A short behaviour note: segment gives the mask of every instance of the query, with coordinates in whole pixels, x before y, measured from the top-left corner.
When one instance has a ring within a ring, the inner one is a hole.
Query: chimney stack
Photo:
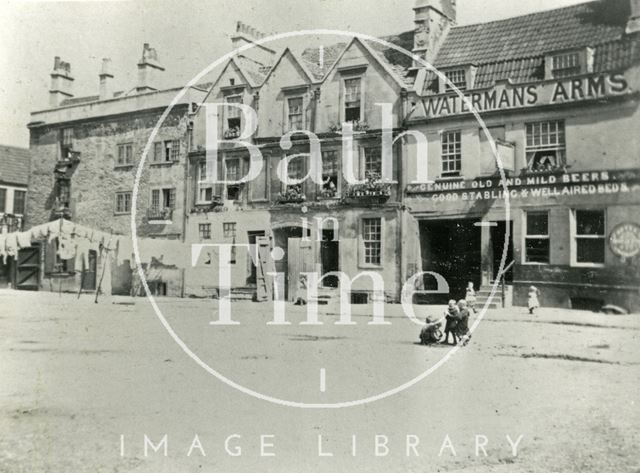
[[[238,21],[236,25],[236,31],[231,38],[232,46],[234,50],[239,48],[247,44],[255,44],[255,41],[263,38],[268,35],[260,32],[256,29],[240,21]],[[255,45],[255,46],[240,53],[241,56],[244,56],[264,66],[271,65],[276,52],[263,45]]]
[[[50,101],[50,107],[54,108],[60,106],[63,100],[73,97],[72,90],[72,83],[74,79],[71,75],[71,67],[69,63],[61,60],[59,56],[54,57],[54,66],[51,75],[51,85],[49,93]]]
[[[144,43],[143,48],[142,57],[138,63],[138,84],[136,88],[137,93],[151,92],[159,89],[159,85],[158,81],[160,72],[165,70],[158,61],[157,51],[147,43]]]
[[[100,100],[104,100],[109,99],[113,97],[113,80],[114,76],[111,72],[111,58],[102,58],[102,64],[101,71],[99,75],[99,94]]]
[[[451,27],[456,24],[456,0],[416,0],[416,4],[414,8],[415,27],[414,44],[413,53],[429,63],[433,63],[438,52]],[[414,67],[424,67],[421,65],[414,61]]]
[[[627,23],[626,32],[628,34],[636,33],[640,31],[640,0],[630,0],[630,15]]]

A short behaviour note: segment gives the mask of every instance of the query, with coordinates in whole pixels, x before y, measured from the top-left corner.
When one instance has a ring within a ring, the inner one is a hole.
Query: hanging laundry
[[[18,246],[20,249],[25,248],[30,248],[31,246],[31,242],[32,236],[31,231],[26,231],[24,232],[18,232],[16,235]]]
[[[13,232],[15,233],[10,233],[6,235],[5,246],[5,252],[7,256],[16,257],[18,250],[17,233]]]
[[[3,263],[6,264],[7,256],[5,248],[6,239],[5,235],[0,235],[0,257],[2,257]]]
[[[76,245],[74,241],[70,238],[66,236],[62,235],[58,238],[58,247],[57,252],[59,257],[64,260],[68,260],[74,258],[76,254]]]

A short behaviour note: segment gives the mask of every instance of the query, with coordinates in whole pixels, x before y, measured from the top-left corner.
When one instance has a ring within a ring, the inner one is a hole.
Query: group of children
[[[420,335],[420,343],[427,345],[437,343],[442,343],[449,344],[449,336],[452,336],[453,344],[467,345],[471,338],[471,334],[469,328],[470,311],[476,312],[475,306],[476,298],[473,283],[469,282],[467,287],[465,299],[461,299],[460,301],[450,300],[443,318],[435,322],[429,317],[426,318],[426,324],[423,328]],[[441,326],[443,321],[445,322],[444,341]]]

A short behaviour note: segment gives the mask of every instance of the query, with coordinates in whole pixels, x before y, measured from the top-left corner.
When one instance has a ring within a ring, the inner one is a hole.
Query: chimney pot
[[[113,97],[113,75],[111,72],[111,58],[102,58],[102,64],[101,71],[99,75],[99,99],[104,100],[109,99]]]
[[[136,88],[136,93],[143,93],[158,90],[159,86],[158,82],[160,73],[166,69],[159,63],[157,51],[151,47],[149,43],[144,43],[143,48],[142,56],[138,64],[138,84]]]
[[[49,103],[52,108],[59,107],[63,100],[73,97],[72,90],[72,84],[74,79],[71,75],[71,67],[69,63],[62,61],[59,56],[55,56],[53,70],[50,75],[51,79],[51,83],[49,93]]]

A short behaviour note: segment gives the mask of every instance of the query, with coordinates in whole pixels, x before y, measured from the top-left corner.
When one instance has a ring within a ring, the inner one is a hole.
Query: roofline
[[[273,72],[279,64],[287,52],[291,55],[295,61],[301,68],[307,77],[310,81],[310,84],[316,84],[322,82],[322,80],[315,80],[314,76],[310,72],[302,62],[300,61],[289,47],[285,47],[285,48],[280,55],[260,85],[261,88],[267,81],[270,77]]]

